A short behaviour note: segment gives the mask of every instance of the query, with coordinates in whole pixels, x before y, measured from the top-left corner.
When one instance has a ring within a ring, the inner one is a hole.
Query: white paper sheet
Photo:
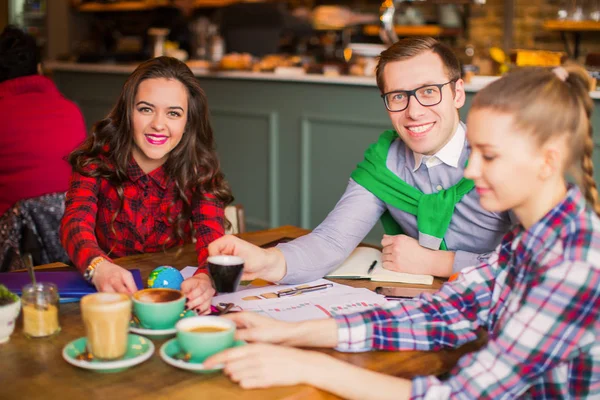
[[[217,305],[221,303],[234,303],[237,310],[251,311],[283,321],[300,321],[314,319],[321,319],[358,312],[384,305],[388,303],[384,296],[379,295],[365,288],[356,288],[322,279],[299,285],[273,285],[257,287],[252,285],[240,287],[237,292],[218,295],[213,298],[212,304]],[[313,286],[332,282],[332,287],[319,291],[284,297],[265,298],[263,295],[267,293],[275,293],[282,290],[296,288],[300,286]],[[195,267],[186,267],[181,271],[184,278],[192,276],[196,269]],[[250,297],[257,298],[249,301]]]

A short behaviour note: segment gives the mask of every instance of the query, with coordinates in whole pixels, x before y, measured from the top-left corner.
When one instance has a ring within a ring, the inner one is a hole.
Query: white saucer
[[[81,360],[76,357],[86,351],[87,337],[82,337],[68,343],[63,349],[62,356],[68,363],[81,368],[101,372],[118,372],[143,362],[150,358],[154,352],[155,348],[151,340],[139,335],[128,334],[128,347],[126,353],[122,358],[112,361],[103,361],[95,359],[89,360]]]

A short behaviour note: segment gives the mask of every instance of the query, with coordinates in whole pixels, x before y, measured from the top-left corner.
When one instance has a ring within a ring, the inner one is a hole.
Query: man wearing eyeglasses
[[[352,174],[346,191],[334,209],[320,225],[310,234],[271,249],[261,249],[232,236],[222,237],[209,246],[209,254],[234,254],[245,258],[244,279],[259,277],[273,282],[294,283],[309,281],[324,276],[342,262],[381,218],[386,233],[381,243],[383,247],[383,267],[402,272],[428,274],[446,277],[468,266],[477,265],[492,252],[513,223],[508,215],[489,212],[482,209],[472,181],[463,178],[463,173],[469,154],[464,124],[460,122],[458,110],[465,102],[464,82],[460,77],[460,63],[449,48],[431,37],[398,41],[381,54],[377,69],[377,83],[394,129],[385,132],[365,153],[365,158]]]

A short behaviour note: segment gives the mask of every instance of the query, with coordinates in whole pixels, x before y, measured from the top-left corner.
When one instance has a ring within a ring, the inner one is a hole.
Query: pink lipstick
[[[168,139],[168,136],[158,135],[149,134],[145,135],[147,142],[153,145],[162,145],[166,143]]]

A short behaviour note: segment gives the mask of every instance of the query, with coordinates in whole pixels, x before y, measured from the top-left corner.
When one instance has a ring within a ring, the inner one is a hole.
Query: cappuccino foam
[[[177,290],[171,289],[165,289],[161,288],[159,289],[146,289],[136,292],[134,295],[135,300],[141,302],[158,303],[169,302],[173,301],[178,300],[183,296],[181,292]]]
[[[124,308],[130,308],[130,304],[128,296],[124,294],[114,293],[96,293],[92,296],[87,296],[83,297],[81,301],[82,305],[89,307],[96,308],[100,307],[104,310],[109,311],[115,311]]]

